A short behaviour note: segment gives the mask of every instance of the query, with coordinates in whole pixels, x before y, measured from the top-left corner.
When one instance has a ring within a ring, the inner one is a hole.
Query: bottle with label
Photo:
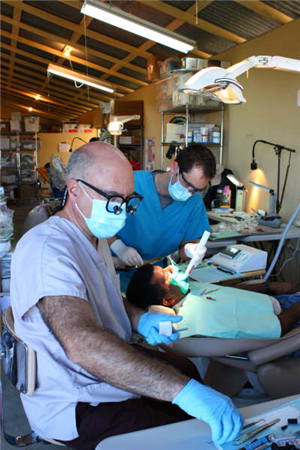
[[[223,196],[221,206],[221,208],[230,208],[231,196],[231,191],[229,186],[225,186],[223,190]]]
[[[220,144],[221,136],[220,130],[218,126],[216,126],[213,128],[212,135],[212,142],[216,144]]]
[[[215,207],[218,208],[220,208],[222,203],[223,197],[223,188],[222,190],[221,188],[217,190],[216,195]]]

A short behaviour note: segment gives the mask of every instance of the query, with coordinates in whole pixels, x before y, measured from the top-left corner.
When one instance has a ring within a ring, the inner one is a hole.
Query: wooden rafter
[[[196,21],[195,15],[188,12],[184,12],[177,8],[165,3],[160,1],[156,1],[138,0],[139,2],[147,5],[163,13],[167,14],[183,21],[203,30],[215,35],[226,39],[237,44],[243,43],[247,40],[220,27],[200,18]],[[206,6],[210,2],[206,2]]]
[[[58,119],[57,114],[58,113],[53,113],[49,112],[39,109],[33,108],[32,113],[40,115],[45,117],[63,120],[68,120],[67,116],[63,114]],[[7,96],[2,96],[2,104],[14,106],[23,110],[26,110],[28,113],[28,107],[25,105],[6,97]]]
[[[89,67],[118,77],[124,80],[137,84],[141,86],[146,86],[148,83],[126,75],[116,72],[94,63],[85,60],[81,58],[75,56],[71,54],[68,59],[84,66],[88,66]],[[2,35],[9,38],[13,41],[17,41],[25,44],[32,47],[56,56],[65,58],[62,51],[57,50],[52,47],[47,46],[23,37],[10,33],[6,31],[2,30]],[[117,96],[122,96],[122,94],[116,93]],[[52,62],[51,60],[47,60],[43,58],[45,61]],[[36,57],[34,54],[32,57]]]
[[[293,19],[285,14],[272,7],[267,4],[257,0],[253,1],[249,0],[244,1],[240,0],[234,0],[238,3],[249,9],[266,17],[281,25],[291,22]]]
[[[12,33],[19,34],[19,26],[21,15],[21,11],[16,9],[14,9],[13,16],[13,18],[15,22],[12,28]],[[13,74],[15,58],[15,54],[14,52],[13,57],[10,61],[9,72],[9,78],[8,82],[10,86],[11,80],[12,74]],[[17,44],[18,43],[14,42],[12,44],[13,48],[16,48]]]

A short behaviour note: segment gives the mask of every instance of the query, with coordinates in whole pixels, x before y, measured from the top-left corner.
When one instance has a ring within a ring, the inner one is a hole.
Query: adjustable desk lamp
[[[280,227],[281,223],[280,216],[276,215],[275,212],[276,200],[276,196],[274,190],[272,189],[251,181],[249,181],[249,184],[264,190],[270,193],[269,209],[269,213],[267,217],[262,217],[258,222],[259,224],[276,228]]]
[[[244,211],[245,190],[245,185],[232,174],[229,174],[225,176],[236,186],[236,191],[235,210],[238,211]]]
[[[257,170],[257,164],[255,160],[255,145],[259,142],[273,146],[278,159],[277,182],[277,189],[276,210],[277,215],[281,208],[286,186],[290,165],[291,153],[295,153],[295,150],[286,147],[282,145],[276,144],[263,140],[256,140],[253,145],[252,153],[252,157],[251,170]],[[290,151],[288,164],[287,166],[284,182],[280,200],[280,172],[281,154],[282,150]],[[275,214],[275,210],[271,213]],[[260,185],[257,187],[261,187]],[[252,182],[249,183],[252,184]],[[271,197],[270,200],[271,202]]]

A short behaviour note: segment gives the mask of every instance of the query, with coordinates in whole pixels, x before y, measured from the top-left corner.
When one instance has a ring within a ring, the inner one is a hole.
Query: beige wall
[[[256,159],[259,169],[251,172],[250,165],[252,158],[252,147],[255,140],[261,139],[284,145],[297,151],[292,155],[290,171],[281,213],[285,222],[291,216],[300,200],[300,109],[297,105],[297,92],[300,88],[300,75],[296,73],[265,69],[252,68],[249,72],[249,79],[245,73],[237,79],[244,87],[244,95],[247,101],[245,105],[228,107],[228,124],[225,154],[226,165],[232,169],[238,178],[246,182],[251,180],[270,187],[276,190],[277,176],[277,159],[273,147],[258,143],[255,148]],[[221,59],[235,63],[253,55],[276,55],[300,59],[300,19],[266,35],[217,56]],[[249,191],[246,198],[248,211],[252,208],[262,208],[268,211],[269,193],[249,185]],[[281,169],[281,187],[283,186],[284,176],[289,154],[285,150],[282,154]]]
[[[42,167],[48,162],[50,162],[51,154],[58,154],[61,158],[63,162],[67,164],[71,153],[67,152],[58,152],[58,144],[64,142],[68,143],[71,147],[72,140],[76,137],[80,138],[87,142],[88,142],[91,137],[97,136],[97,132],[95,128],[93,131],[86,133],[39,133],[38,136],[41,142],[41,148],[38,152],[38,166]],[[72,150],[74,150],[85,144],[80,139],[76,139],[73,143]]]
[[[245,74],[239,77],[238,81],[244,86],[244,95],[247,100],[245,105],[227,107],[225,137],[225,146],[223,160],[225,165],[233,170],[237,177],[246,182],[252,180],[276,189],[277,165],[277,158],[272,147],[257,143],[256,150],[256,159],[260,170],[251,171],[250,167],[253,143],[257,138],[284,145],[297,150],[297,153],[292,155],[292,162],[283,205],[281,213],[285,221],[290,217],[300,200],[300,108],[296,106],[297,91],[300,87],[300,79],[299,74],[268,69],[252,69],[249,73],[249,79]],[[218,59],[235,63],[247,57],[254,55],[276,55],[294,58],[300,58],[300,19],[295,21],[261,37],[218,55]],[[156,167],[160,167],[161,115],[158,111],[156,99],[156,86],[153,84],[125,97],[124,100],[144,100],[144,118],[145,138],[156,138]],[[249,192],[246,198],[248,210],[259,208],[268,210],[269,194],[264,191],[249,186]],[[281,182],[282,187],[288,153],[283,151],[282,157]]]

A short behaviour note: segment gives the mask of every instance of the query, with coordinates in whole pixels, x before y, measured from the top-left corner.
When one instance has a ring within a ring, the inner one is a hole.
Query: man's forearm
[[[119,388],[132,392],[162,400],[171,401],[190,380],[178,372],[170,366],[145,356],[120,339],[111,332],[99,327],[96,323],[90,307],[85,300],[74,297],[58,296],[60,297],[45,297],[39,301],[38,306],[44,320],[63,347],[69,359],[78,364],[88,371],[102,380]]]
[[[88,336],[77,336],[79,345],[76,350],[76,356],[72,359],[84,368],[104,381],[119,388],[142,395],[166,401],[172,401],[181,390],[187,383],[190,380],[172,367],[157,360],[147,357],[108,331],[97,328],[90,332]],[[89,351],[85,351],[88,347]]]

